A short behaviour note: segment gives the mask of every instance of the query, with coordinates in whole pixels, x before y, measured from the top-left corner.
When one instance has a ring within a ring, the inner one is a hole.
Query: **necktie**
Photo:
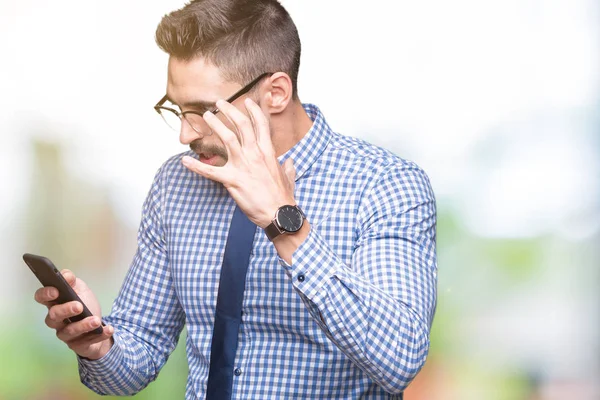
[[[227,400],[231,399],[235,356],[237,348],[238,331],[241,320],[242,305],[246,276],[256,225],[249,220],[237,205],[230,225],[220,277],[215,317],[211,347],[210,365],[206,400]]]

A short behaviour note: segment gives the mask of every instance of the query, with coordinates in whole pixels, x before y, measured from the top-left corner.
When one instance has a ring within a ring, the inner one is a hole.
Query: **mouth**
[[[206,164],[213,165],[217,162],[218,156],[214,154],[210,153],[200,152],[202,153],[198,153],[199,159],[199,161]]]
[[[193,152],[197,154],[200,162],[211,165],[215,166],[219,166],[223,164],[223,160],[227,160],[227,155],[226,150],[214,144],[199,142],[201,141],[195,141],[190,144],[190,148]]]

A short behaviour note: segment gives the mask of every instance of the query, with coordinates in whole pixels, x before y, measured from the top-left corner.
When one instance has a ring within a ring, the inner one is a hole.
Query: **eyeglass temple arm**
[[[262,74],[249,83],[243,88],[232,96],[227,99],[226,98],[226,102],[231,103],[237,99],[238,98],[250,91],[260,80],[269,75],[271,75],[274,73],[268,72]],[[216,108],[213,110],[213,114],[214,113],[218,112],[219,110],[220,109]]]

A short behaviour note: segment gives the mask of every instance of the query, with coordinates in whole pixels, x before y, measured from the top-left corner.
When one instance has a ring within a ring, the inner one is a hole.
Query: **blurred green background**
[[[426,366],[406,392],[406,400],[600,399],[600,247],[600,174],[599,5],[593,0],[520,1],[390,2],[327,1],[283,1],[297,24],[304,48],[299,83],[301,100],[319,105],[335,131],[367,139],[421,165],[430,176],[438,201],[438,306],[431,335],[431,350]],[[4,56],[1,64],[0,163],[0,251],[4,260],[0,310],[0,399],[99,399],[79,382],[75,356],[44,324],[45,310],[31,299],[39,284],[20,260],[23,252],[47,255],[61,268],[70,268],[93,288],[108,314],[134,252],[142,203],[156,169],[171,155],[185,150],[151,108],[165,92],[167,58],[153,43],[154,30],[162,15],[183,5],[183,1],[32,1],[0,3],[0,41]],[[183,337],[157,381],[135,397],[141,399],[183,398],[187,371]]]

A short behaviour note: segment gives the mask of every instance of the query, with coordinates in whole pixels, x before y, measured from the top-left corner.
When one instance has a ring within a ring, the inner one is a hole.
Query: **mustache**
[[[223,158],[227,159],[228,157],[226,149],[212,144],[205,144],[198,140],[193,142],[189,145],[190,149],[197,154],[208,154],[221,156]]]

